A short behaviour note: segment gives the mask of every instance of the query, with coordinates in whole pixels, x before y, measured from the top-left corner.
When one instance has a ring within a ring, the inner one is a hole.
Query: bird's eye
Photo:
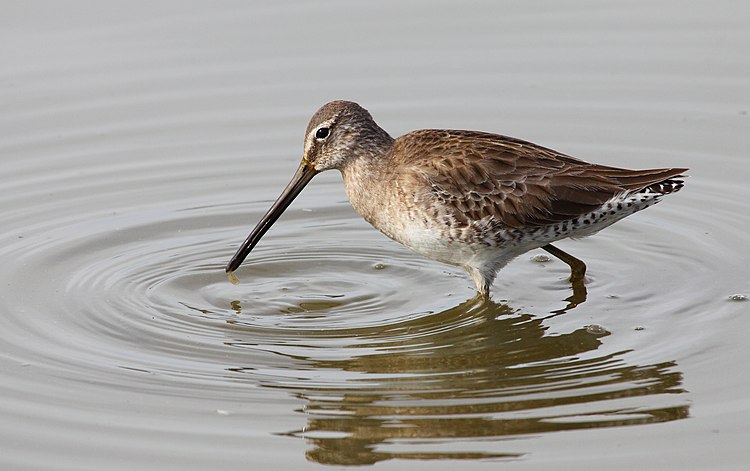
[[[316,132],[315,137],[318,139],[324,139],[328,137],[330,133],[330,128],[326,127],[320,127]]]

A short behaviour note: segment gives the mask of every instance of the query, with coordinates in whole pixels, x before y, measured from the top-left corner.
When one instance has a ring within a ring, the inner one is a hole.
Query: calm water
[[[296,469],[326,465],[377,465],[383,469],[444,469],[489,467],[607,469],[743,469],[750,426],[750,349],[746,348],[750,316],[747,233],[750,229],[750,115],[750,10],[743,1],[684,7],[682,2],[490,2],[461,7],[449,2],[376,3],[325,2],[292,4],[229,2],[98,3],[8,2],[0,7],[0,159],[0,466],[4,469]],[[289,179],[301,156],[304,125],[318,106],[337,97],[361,102],[393,136],[422,127],[472,128],[519,136],[595,162],[632,167],[690,166],[692,175],[683,191],[589,239],[559,244],[588,263],[588,301],[567,311],[567,266],[558,261],[534,262],[528,253],[503,270],[494,286],[494,303],[471,302],[472,284],[462,271],[422,259],[368,227],[349,207],[338,174],[319,175],[250,256],[235,287],[224,278],[223,265]]]

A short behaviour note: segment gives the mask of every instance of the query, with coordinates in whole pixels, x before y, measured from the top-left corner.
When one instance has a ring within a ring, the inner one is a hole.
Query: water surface
[[[747,254],[750,106],[747,7],[738,1],[686,10],[680,2],[593,2],[521,4],[383,3],[356,6],[343,2],[289,4],[223,2],[220,8],[199,2],[115,5],[7,3],[1,16],[0,157],[0,461],[5,469],[225,469],[377,464],[382,468],[493,467],[543,468],[553,463],[583,469],[631,469],[659,462],[659,469],[742,469],[750,415],[747,332],[750,289]],[[423,126],[480,129],[524,138],[592,161],[629,167],[688,166],[692,174],[683,191],[589,239],[559,244],[588,263],[588,301],[568,310],[567,265],[521,257],[501,272],[490,304],[473,300],[472,283],[462,271],[421,258],[370,228],[349,206],[337,173],[319,175],[261,242],[238,273],[243,282],[235,287],[226,280],[222,267],[292,175],[302,151],[302,135],[309,116],[325,101],[338,98],[358,100],[394,136]]]

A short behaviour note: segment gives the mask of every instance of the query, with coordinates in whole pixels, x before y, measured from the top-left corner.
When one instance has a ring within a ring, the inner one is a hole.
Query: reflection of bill
[[[368,353],[343,359],[306,359],[316,371],[336,370],[338,380],[327,384],[318,380],[314,386],[265,384],[272,387],[286,389],[306,402],[307,427],[286,434],[306,438],[314,447],[306,453],[312,461],[331,464],[366,464],[388,459],[466,459],[516,457],[523,452],[497,453],[498,439],[556,431],[656,423],[686,418],[689,414],[675,362],[667,361],[651,365],[626,365],[621,353],[594,356],[607,332],[583,327],[567,334],[545,335],[544,319],[516,312],[506,305],[472,300],[440,313],[381,328],[359,329],[357,348]],[[502,448],[512,446],[513,441],[503,441]]]

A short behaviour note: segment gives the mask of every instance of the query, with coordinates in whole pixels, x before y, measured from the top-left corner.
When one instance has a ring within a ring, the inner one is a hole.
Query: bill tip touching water
[[[234,271],[227,271],[227,277],[231,284],[235,285],[239,285],[240,281],[238,277],[236,276]]]
[[[559,240],[589,236],[625,217],[659,202],[663,196],[681,190],[687,168],[664,168],[637,170],[593,164],[520,139],[479,131],[432,129],[413,131],[395,139],[378,126],[368,111],[351,101],[333,101],[322,106],[312,117],[305,133],[303,159],[295,175],[227,264],[226,271],[232,284],[240,283],[234,273],[263,236],[313,177],[319,172],[334,169],[341,171],[347,196],[355,210],[382,233],[420,254],[434,260],[463,268],[471,277],[479,294],[487,299],[498,271],[517,256],[534,249],[542,248],[570,266],[574,296],[585,300],[584,276],[587,269],[585,263],[551,244]]]

